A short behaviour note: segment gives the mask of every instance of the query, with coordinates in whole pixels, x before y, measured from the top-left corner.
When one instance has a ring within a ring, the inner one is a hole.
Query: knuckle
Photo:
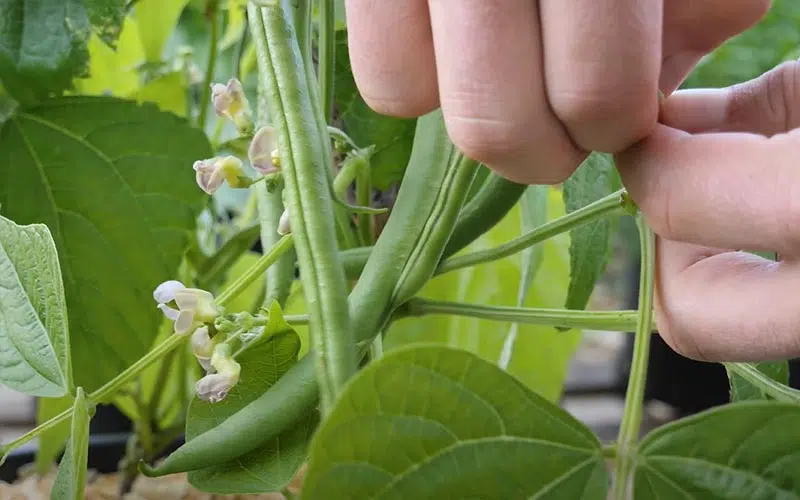
[[[525,149],[526,142],[518,130],[517,126],[507,121],[472,115],[446,115],[446,121],[448,134],[455,145],[466,155],[472,159],[486,163],[496,162]]]
[[[766,73],[762,77],[747,83],[732,87],[727,109],[727,121],[732,124],[732,128],[753,128],[753,121],[757,123],[757,130],[766,135],[772,135],[788,131],[800,126],[800,116],[796,109],[800,103],[800,62],[796,61],[785,62]]]
[[[554,112],[571,132],[575,141],[582,149],[616,153],[625,149],[648,135],[657,120],[657,101],[655,93],[632,92],[627,89],[623,91],[609,90],[600,91],[588,88],[582,88],[572,91],[553,92],[550,97],[550,103]]]
[[[678,300],[674,300],[663,310],[657,311],[658,334],[670,348],[681,356],[698,361],[712,361],[696,339],[696,330],[687,325],[685,319],[691,315],[693,309],[692,305]],[[677,318],[684,318],[682,322]]]

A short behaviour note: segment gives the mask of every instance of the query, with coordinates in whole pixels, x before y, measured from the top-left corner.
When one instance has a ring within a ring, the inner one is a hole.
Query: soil
[[[122,500],[281,500],[287,500],[282,493],[274,493],[243,495],[218,495],[201,492],[189,485],[185,474],[176,474],[158,478],[137,477],[130,492],[122,496]],[[56,475],[56,469],[45,476],[30,474],[11,484],[0,481],[0,500],[49,500],[51,488]],[[117,474],[99,475],[90,470],[87,475],[87,482],[84,498],[88,500],[120,500],[118,494],[119,478]],[[286,488],[293,496],[299,493],[299,485],[294,482]]]

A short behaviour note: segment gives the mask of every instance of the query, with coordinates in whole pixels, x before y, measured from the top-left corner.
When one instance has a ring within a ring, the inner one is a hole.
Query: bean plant
[[[123,494],[140,474],[157,477],[183,472],[200,491],[227,494],[274,492],[310,499],[422,498],[749,499],[800,498],[800,393],[788,387],[787,362],[725,365],[731,378],[731,403],[642,433],[641,425],[649,343],[653,334],[654,236],[620,182],[611,156],[594,152],[562,186],[523,186],[506,180],[460,152],[450,140],[439,110],[416,119],[389,118],[371,111],[358,94],[349,70],[342,6],[332,0],[98,0],[7,0],[0,2],[0,81],[3,87],[0,166],[0,384],[38,398],[38,427],[0,448],[2,457],[38,437],[37,471],[44,473],[58,460],[52,498],[82,499],[89,451],[89,423],[98,404],[115,404],[136,426],[119,467]],[[633,356],[618,439],[607,444],[558,404],[568,363],[583,330],[634,332]],[[641,259],[638,310],[598,311],[585,309],[611,254],[611,238],[623,220],[635,220]],[[780,57],[798,48],[798,9],[776,1],[769,31],[795,37]],[[706,67],[736,48],[735,42],[706,59],[692,78],[723,74]]]

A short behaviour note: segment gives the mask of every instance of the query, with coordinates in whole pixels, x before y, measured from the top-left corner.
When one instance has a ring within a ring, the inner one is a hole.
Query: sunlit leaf
[[[508,371],[540,395],[552,401],[560,399],[569,362],[580,342],[581,331],[558,332],[555,328],[530,325],[519,325]],[[499,360],[511,324],[452,316],[434,315],[425,317],[404,319],[394,323],[387,333],[384,344],[386,350],[416,342],[437,342],[469,350],[492,362]],[[522,278],[523,255],[517,254],[498,261],[469,268],[436,277],[423,288],[419,295],[431,299],[493,305],[515,305],[518,300],[518,284]],[[569,234],[565,233],[541,244],[542,260],[525,301],[525,306],[559,308],[563,306],[569,278]],[[520,208],[515,206],[501,222],[461,252],[465,253],[495,247],[519,235],[521,228]],[[564,215],[564,206],[560,191],[550,188],[547,205],[548,220]]]
[[[138,22],[140,35],[147,62],[160,62],[164,48],[188,0],[137,0],[135,7],[135,17]]]
[[[70,421],[68,420],[60,423],[40,435],[36,455],[36,469],[39,474],[43,475],[47,473],[63,450],[70,435]],[[71,394],[60,398],[38,398],[37,403],[37,409],[36,424],[40,425],[66,410],[72,407],[74,399]]]
[[[104,43],[111,45],[117,38],[124,15],[124,0],[0,0],[0,73],[0,77],[5,87],[16,99],[28,103],[58,93],[70,87],[73,78],[86,73],[89,56],[87,44],[92,33],[96,33]]]
[[[89,49],[91,57],[88,77],[75,80],[75,88],[80,94],[91,95],[102,95],[108,93],[118,96],[124,96],[136,91],[140,84],[140,76],[137,67],[145,61],[144,53],[139,35],[139,29],[136,20],[128,16],[123,23],[121,32],[115,49],[108,47],[95,34],[89,42]]]
[[[185,73],[176,71],[163,74],[152,80],[137,90],[137,91],[130,96],[139,102],[151,102],[156,104],[161,110],[173,113],[184,118],[187,114],[188,99],[187,92],[187,83]]]
[[[59,269],[59,260],[51,234],[47,227],[41,224],[22,226],[0,216],[0,382],[14,390],[35,396],[57,397],[66,394],[71,381],[68,324],[64,290]]]
[[[302,495],[303,499],[424,498],[536,498],[603,499],[608,487],[608,476],[600,443],[591,431],[560,408],[535,394],[493,364],[465,351],[442,346],[410,346],[391,352],[360,371],[346,387],[312,441],[311,457]]]

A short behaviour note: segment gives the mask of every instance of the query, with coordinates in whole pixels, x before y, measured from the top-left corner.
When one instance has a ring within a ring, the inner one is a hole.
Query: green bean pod
[[[294,36],[288,0],[258,8],[251,3],[248,7],[258,54],[260,74],[271,118],[277,132],[282,173],[285,184],[285,200],[288,211],[308,309],[310,334],[317,357],[318,377],[324,408],[330,407],[340,389],[356,371],[357,363],[347,299],[347,283],[339,257],[333,214],[332,180],[326,151],[329,140],[321,134],[304,62]]]
[[[415,293],[431,278],[438,264],[478,167],[478,163],[468,159],[453,145],[447,134],[441,110],[437,110],[418,119],[411,156],[391,215],[372,251],[359,280],[350,295],[350,305],[357,341],[371,340],[379,331],[395,307]]]
[[[282,432],[308,413],[317,404],[319,397],[319,389],[315,377],[314,362],[314,353],[309,353],[281,377],[269,390],[215,427],[192,439],[168,456],[159,466],[155,467],[140,463],[139,468],[143,475],[150,477],[158,477],[171,474],[196,470],[228,462],[256,449]]]
[[[518,202],[527,187],[504,178],[493,172],[488,176],[474,197],[467,202],[461,212],[452,235],[445,249],[443,257],[449,257],[467,246],[500,222]]]

